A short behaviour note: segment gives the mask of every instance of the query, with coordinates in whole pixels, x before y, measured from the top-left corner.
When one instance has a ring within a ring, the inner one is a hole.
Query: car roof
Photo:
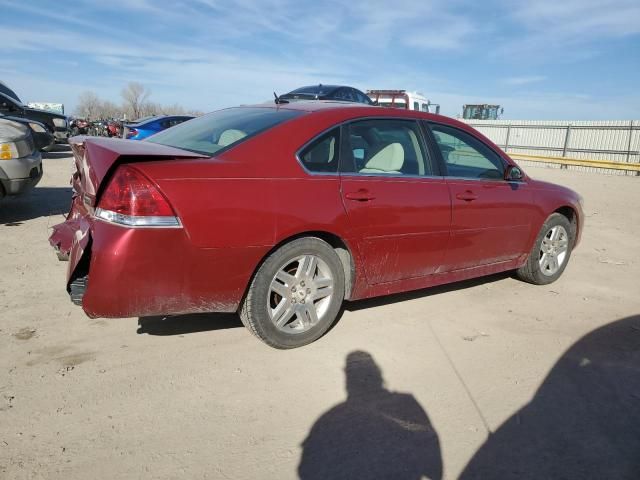
[[[331,100],[303,100],[295,102],[277,104],[273,103],[268,103],[249,105],[243,105],[230,108],[262,108],[299,111],[315,115],[329,114],[337,114],[345,120],[361,118],[361,119],[386,117],[387,118],[395,118],[418,119],[435,122],[452,126],[465,130],[474,130],[465,123],[450,117],[436,114],[390,107],[385,107],[345,101]],[[332,118],[336,119],[336,115],[332,115]]]
[[[449,118],[438,115],[412,110],[378,106],[355,102],[336,100],[301,100],[299,101],[276,104],[271,102],[267,103],[250,105],[242,105],[234,108],[267,108],[293,110],[307,112],[316,112],[330,110],[349,110],[360,111],[366,116],[393,116],[413,118],[417,117],[424,118]]]
[[[371,108],[371,105],[348,101],[334,100],[301,100],[294,102],[284,102],[276,105],[275,102],[270,102],[259,104],[241,105],[237,107],[230,107],[233,108],[268,108],[292,110],[310,112],[333,109],[348,108]]]
[[[23,103],[22,102],[15,92],[7,86],[4,82],[0,81],[0,92],[3,93],[8,96],[21,103]]]

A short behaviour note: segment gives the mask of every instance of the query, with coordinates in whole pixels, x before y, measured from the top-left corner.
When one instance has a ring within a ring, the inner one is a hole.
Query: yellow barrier
[[[516,160],[519,159],[536,162],[547,163],[551,163],[567,165],[590,167],[611,169],[616,170],[623,170],[640,172],[640,164],[636,163],[630,163],[616,162],[601,160],[583,159],[585,160],[560,157],[550,157],[524,154],[510,153],[508,154]]]

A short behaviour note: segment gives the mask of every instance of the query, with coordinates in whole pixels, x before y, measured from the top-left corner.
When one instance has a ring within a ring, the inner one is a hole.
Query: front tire
[[[567,217],[558,213],[554,213],[548,217],[541,229],[527,260],[526,264],[517,270],[517,275],[521,280],[538,285],[545,285],[556,281],[562,274],[567,265],[571,255],[575,234],[574,230]]]
[[[295,240],[281,247],[270,255],[259,268],[252,281],[239,313],[243,323],[251,332],[268,345],[280,349],[295,348],[306,345],[320,338],[334,322],[341,308],[345,289],[344,270],[337,254],[331,246],[319,238],[309,237]]]

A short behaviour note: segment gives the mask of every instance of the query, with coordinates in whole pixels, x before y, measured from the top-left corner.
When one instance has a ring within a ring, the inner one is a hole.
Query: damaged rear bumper
[[[67,289],[74,303],[80,304],[89,317],[121,318],[208,312],[236,312],[255,266],[268,251],[268,247],[232,248],[193,248],[184,229],[142,228],[127,228],[89,217],[83,217],[55,226],[49,241],[60,256],[69,258]]]

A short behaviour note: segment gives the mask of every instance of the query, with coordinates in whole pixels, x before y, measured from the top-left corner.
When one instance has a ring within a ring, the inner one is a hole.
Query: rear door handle
[[[467,201],[467,202],[475,200],[479,197],[471,191],[467,190],[467,191],[460,193],[459,192],[456,196],[457,199]]]
[[[345,194],[345,198],[351,200],[363,202],[368,201],[374,200],[375,198],[367,189],[361,189],[355,192],[350,192]]]

